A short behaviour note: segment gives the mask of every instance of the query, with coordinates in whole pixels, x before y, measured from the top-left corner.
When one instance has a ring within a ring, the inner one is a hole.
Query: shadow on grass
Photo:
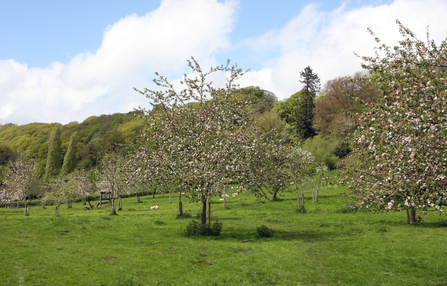
[[[219,240],[232,239],[237,239],[243,241],[257,242],[261,243],[265,241],[280,241],[289,240],[291,241],[295,240],[307,242],[327,241],[332,239],[334,237],[342,235],[346,235],[346,233],[329,230],[318,231],[312,230],[308,230],[296,232],[279,231],[275,232],[273,237],[267,238],[256,238],[256,229],[244,229],[241,228],[237,229],[223,230],[221,235],[219,236]],[[354,234],[359,234],[359,230],[354,230]]]
[[[447,228],[447,220],[441,220],[437,222],[422,222],[413,224],[412,227],[421,228]]]
[[[243,219],[242,217],[222,217],[218,216],[220,217],[216,218],[216,220],[221,221],[239,221]]]
[[[23,216],[24,209],[22,208],[12,208],[10,209],[0,209],[0,214],[22,214]]]
[[[290,232],[282,231],[275,233],[275,237],[279,240],[290,240],[288,241],[298,240],[303,241],[309,243],[320,241],[326,241],[330,240],[334,237],[337,236],[342,235],[342,233],[333,231],[322,231],[306,230],[304,231],[294,232]]]

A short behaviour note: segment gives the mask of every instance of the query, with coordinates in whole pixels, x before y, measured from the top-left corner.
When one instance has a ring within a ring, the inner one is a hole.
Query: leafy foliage
[[[0,147],[0,166],[2,166],[6,165],[11,161],[13,161],[18,158],[18,154],[14,149],[9,146],[5,144],[1,144]]]
[[[323,164],[328,166],[330,169],[334,169],[339,159],[336,155],[337,149],[339,145],[339,141],[331,137],[325,137],[321,135],[318,135],[307,139],[302,146],[303,149],[309,152],[314,156],[314,160],[317,165]]]
[[[257,237],[259,238],[266,237],[273,237],[274,233],[274,230],[267,227],[268,226],[262,225],[256,229],[257,233]]]
[[[47,180],[56,176],[59,174],[60,168],[62,163],[61,150],[60,125],[56,125],[53,129],[49,140],[48,151],[47,161],[45,171],[45,177]]]
[[[315,104],[315,120],[314,127],[324,136],[330,136],[336,138],[344,137],[349,133],[354,122],[352,116],[356,113],[361,113],[364,108],[363,102],[372,103],[377,101],[380,96],[380,94],[374,85],[367,85],[362,81],[354,80],[365,75],[357,72],[353,77],[347,76],[336,78],[327,82],[317,98]]]
[[[73,172],[76,166],[77,161],[76,160],[76,152],[77,134],[75,131],[70,138],[70,140],[67,151],[65,154],[62,167],[62,174],[65,175],[70,173]]]
[[[302,141],[301,135],[298,131],[298,123],[301,119],[302,115],[301,114],[301,109],[300,102],[303,97],[303,90],[294,94],[290,97],[284,100],[276,102],[273,107],[273,111],[287,124],[285,129],[289,131],[288,134],[290,141]]]

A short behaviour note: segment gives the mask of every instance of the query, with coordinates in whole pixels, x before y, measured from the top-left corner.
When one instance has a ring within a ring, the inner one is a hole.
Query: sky
[[[148,100],[133,89],[157,89],[152,82],[155,71],[166,76],[180,89],[179,82],[184,73],[188,74],[187,60],[193,56],[204,69],[230,61],[245,70],[250,69],[238,82],[241,87],[253,85],[272,92],[281,100],[302,89],[299,74],[308,65],[320,77],[322,86],[329,80],[361,71],[361,61],[354,53],[364,56],[373,56],[376,44],[373,37],[366,31],[369,26],[384,43],[392,46],[402,39],[398,32],[397,18],[422,40],[426,39],[427,25],[431,36],[438,44],[447,37],[446,17],[447,0],[278,0],[274,1],[258,0],[67,0],[0,0],[0,124],[13,123],[21,125],[34,122],[66,124],[75,121],[80,122],[93,115],[126,113],[139,107],[150,108]],[[214,78],[217,87],[224,83],[224,75]]]

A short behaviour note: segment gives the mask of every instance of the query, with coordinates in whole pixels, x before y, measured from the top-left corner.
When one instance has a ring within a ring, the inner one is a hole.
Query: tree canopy
[[[442,212],[447,200],[447,154],[445,137],[447,139],[447,100],[446,95],[447,77],[444,71],[447,63],[447,43],[445,39],[439,46],[429,39],[425,43],[416,38],[413,32],[398,22],[399,30],[404,39],[400,41],[398,46],[392,47],[382,43],[376,36],[378,54],[372,57],[362,57],[364,62],[363,67],[373,75],[363,80],[375,85],[383,95],[377,103],[369,104],[357,120],[356,130],[349,141],[353,149],[351,156],[354,160],[354,166],[348,168],[348,177],[345,182],[353,190],[352,197],[358,201],[358,205],[376,210],[405,209],[407,213],[407,221],[410,225],[416,221],[416,208],[424,214],[430,206]],[[371,35],[375,36],[371,30]]]

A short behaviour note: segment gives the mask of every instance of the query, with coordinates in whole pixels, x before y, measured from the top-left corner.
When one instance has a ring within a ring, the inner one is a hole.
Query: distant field
[[[245,193],[234,198],[228,197],[228,209],[223,210],[222,203],[215,197],[212,206],[212,218],[224,223],[221,237],[187,238],[181,236],[181,228],[196,217],[199,207],[199,203],[189,203],[184,200],[184,209],[194,216],[188,219],[176,219],[177,197],[169,204],[168,195],[157,195],[155,199],[143,197],[143,203],[137,203],[135,198],[124,199],[123,210],[116,216],[110,216],[107,207],[101,210],[86,211],[81,203],[74,204],[72,209],[61,206],[59,218],[54,217],[54,206],[48,206],[46,210],[36,206],[31,208],[29,217],[24,217],[21,209],[0,209],[0,285],[447,285],[447,225],[445,217],[431,211],[424,218],[424,222],[416,225],[407,226],[405,212],[375,214],[367,212],[349,212],[343,205],[345,199],[337,194],[346,190],[336,187],[322,189],[319,203],[313,205],[309,187],[302,190],[306,193],[307,214],[296,213],[296,196],[291,193],[284,194],[279,201],[257,201],[255,197]],[[256,238],[256,228],[265,225],[275,230],[274,238]],[[152,205],[159,205],[159,210],[150,210]]]

